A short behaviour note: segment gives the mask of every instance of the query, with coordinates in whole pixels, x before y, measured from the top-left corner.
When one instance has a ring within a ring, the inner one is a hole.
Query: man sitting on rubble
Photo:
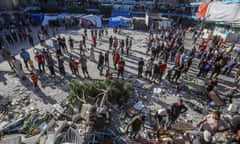
[[[128,138],[131,139],[136,139],[136,136],[141,129],[141,126],[143,129],[145,117],[144,115],[138,115],[134,117],[133,118],[128,124],[126,128],[126,132],[128,132],[130,125],[131,127],[131,129],[128,134]]]
[[[219,112],[217,111],[213,113],[206,116],[201,120],[197,126],[198,128],[199,126],[199,130],[195,131],[187,131],[185,134],[187,138],[188,138],[191,143],[190,135],[199,136],[204,136],[204,134],[207,133],[209,134],[210,132],[211,137],[215,135],[216,133],[221,132],[227,131],[229,128],[227,124],[221,118],[221,116]],[[211,140],[209,139],[204,143],[211,143]],[[203,133],[204,131],[205,133]]]

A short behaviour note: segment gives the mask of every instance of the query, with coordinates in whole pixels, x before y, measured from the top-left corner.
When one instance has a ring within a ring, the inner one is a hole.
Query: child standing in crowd
[[[35,71],[35,66],[34,68],[33,60],[30,58],[28,62],[30,66],[31,70],[31,71]]]
[[[30,74],[30,78],[33,84],[34,88],[38,88],[38,82],[39,78],[38,78],[37,74],[36,74],[32,72]]]

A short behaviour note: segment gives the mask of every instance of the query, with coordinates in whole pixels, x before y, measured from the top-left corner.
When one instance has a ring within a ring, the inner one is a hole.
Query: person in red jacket
[[[115,71],[117,69],[116,66],[119,62],[120,58],[120,56],[118,52],[116,50],[114,53],[113,60]]]
[[[38,80],[39,80],[38,76],[34,73],[31,72],[30,74],[30,78],[33,83],[34,87],[37,88],[38,86]]]
[[[71,57],[69,63],[70,67],[71,70],[73,75],[74,74],[79,75],[78,65],[79,63],[72,58]]]
[[[179,64],[181,54],[178,52],[175,57],[175,64]]]
[[[45,73],[45,71],[44,64],[45,66],[44,60],[44,56],[38,52],[36,52],[35,59],[37,61],[38,65],[38,67],[41,74],[42,72]]]
[[[94,47],[96,47],[96,39],[97,39],[96,35],[93,35],[92,39],[93,41]]]
[[[124,72],[125,62],[121,56],[119,63],[118,61],[118,69],[117,80],[121,74],[122,79],[124,79]]]
[[[163,59],[160,65],[160,76],[159,80],[161,81],[162,80],[162,76],[163,76],[165,72],[167,67],[167,64]]]

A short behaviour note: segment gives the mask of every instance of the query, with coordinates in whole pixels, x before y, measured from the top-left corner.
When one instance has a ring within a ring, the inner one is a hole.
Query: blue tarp
[[[32,21],[33,21],[39,24],[41,24],[44,19],[44,14],[33,14],[31,15]]]
[[[112,12],[111,17],[115,17],[122,16],[128,18],[130,18],[130,13],[122,12]]]
[[[229,3],[240,2],[240,0],[223,0],[225,3]]]
[[[130,26],[131,24],[131,18],[124,17],[122,16],[118,16],[116,17],[111,17],[109,21],[109,27],[113,27],[118,26],[122,27],[126,26]]]
[[[42,9],[40,7],[36,6],[28,6],[30,7],[26,7],[24,10],[24,14],[25,13],[32,11],[40,11]]]

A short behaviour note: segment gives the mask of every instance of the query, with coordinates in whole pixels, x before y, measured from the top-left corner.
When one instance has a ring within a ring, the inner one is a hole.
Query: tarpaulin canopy
[[[40,7],[36,6],[29,6],[25,8],[24,11],[26,13],[32,11],[40,11],[42,9]]]
[[[205,17],[209,3],[204,3],[200,5],[199,4],[198,10],[196,16],[198,18]]]
[[[131,18],[129,18],[121,16],[116,16],[118,17],[114,17],[110,18],[109,23],[109,27],[120,26],[129,26],[131,22]]]
[[[89,21],[93,24],[98,28],[101,28],[102,26],[102,21],[100,16],[94,15],[86,15],[81,18]]]
[[[44,19],[44,14],[33,14],[31,15],[32,21],[33,21],[39,24],[41,24]]]
[[[126,13],[122,12],[113,12],[111,15],[111,17],[124,16],[122,17],[130,18],[130,14],[125,12]]]
[[[226,3],[215,1],[217,2],[211,2],[208,6],[208,11],[207,9],[206,16],[207,20],[212,21],[216,21],[233,22],[240,22],[240,3]]]

